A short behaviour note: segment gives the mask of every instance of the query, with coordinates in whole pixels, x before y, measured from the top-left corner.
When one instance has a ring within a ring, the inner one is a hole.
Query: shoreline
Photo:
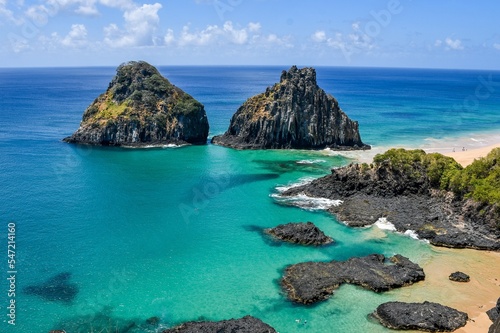
[[[431,245],[432,255],[420,263],[426,274],[426,280],[398,291],[397,300],[405,302],[416,302],[431,301],[446,305],[467,313],[469,317],[467,324],[454,332],[461,333],[486,333],[492,324],[486,312],[495,306],[500,294],[500,252],[466,249],[450,249]],[[476,159],[486,156],[492,149],[500,147],[500,132],[496,131],[459,137],[438,139],[429,138],[414,145],[372,146],[372,150],[367,152],[347,152],[340,153],[358,163],[371,163],[375,155],[386,151],[391,148],[422,149],[427,153],[437,152],[453,158],[464,167],[470,164]],[[468,283],[451,282],[448,278],[450,274],[457,271],[461,271],[469,275],[471,279]],[[331,154],[336,152],[327,152]]]
[[[323,152],[328,155],[341,155],[354,161],[360,163],[372,163],[374,157],[378,154],[383,153],[392,148],[417,149],[421,149],[428,153],[439,153],[453,158],[464,167],[472,163],[476,159],[486,156],[492,149],[500,147],[500,129],[499,131],[491,132],[478,133],[456,137],[449,137],[437,139],[433,138],[427,138],[420,142],[414,145],[410,144],[403,144],[385,145],[381,146],[373,145],[371,150],[363,151],[335,151],[327,149]]]
[[[444,155],[454,158],[458,163],[465,167],[472,163],[476,159],[486,156],[492,149],[500,147],[500,142],[499,142],[492,145],[465,151],[457,151],[449,153],[444,153]]]
[[[496,252],[472,250],[468,249],[455,249],[439,248],[432,246],[433,256],[421,263],[426,275],[426,279],[414,285],[399,291],[397,295],[398,300],[415,302],[432,301],[455,308],[468,314],[469,319],[466,325],[454,332],[461,333],[482,333],[487,332],[492,323],[487,316],[486,312],[495,306],[500,294],[500,267],[498,263],[500,259],[500,253]],[[462,271],[470,276],[471,280],[467,283],[454,282],[449,280],[448,276],[455,271]]]

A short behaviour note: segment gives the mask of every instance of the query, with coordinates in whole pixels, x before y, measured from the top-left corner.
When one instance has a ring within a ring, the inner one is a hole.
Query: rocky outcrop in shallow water
[[[265,229],[264,232],[272,236],[277,239],[287,242],[292,243],[306,245],[317,245],[315,246],[331,244],[335,241],[332,238],[327,236],[316,226],[311,222],[305,223],[291,223],[279,225],[273,228]]]
[[[451,274],[450,274],[449,278],[451,281],[460,282],[469,282],[470,280],[470,276],[462,272],[461,272],[458,271]]]
[[[319,149],[329,147],[335,149],[349,150],[354,149],[370,149],[361,140],[357,122],[351,120],[340,108],[336,99],[329,95],[316,84],[316,71],[312,68],[299,69],[293,65],[289,71],[283,71],[279,83],[266,89],[264,93],[249,98],[237,111],[232,117],[229,128],[224,135],[213,137],[212,142],[216,144],[239,149]]]
[[[381,292],[409,285],[425,279],[425,275],[422,268],[401,255],[395,255],[389,259],[392,264],[387,264],[384,255],[374,254],[359,258],[355,257],[345,261],[317,262],[308,262],[292,265],[286,268],[281,283],[290,300],[304,304],[312,304],[329,298],[340,285],[346,283],[358,285],[376,292]]]
[[[106,92],[97,97],[91,105],[85,111],[79,128],[73,135],[63,140],[70,143],[110,146],[161,146],[169,144],[206,144],[209,130],[209,126],[204,106],[191,96],[172,84],[158,72],[156,68],[144,61],[124,63],[118,67],[116,76],[112,79]]]
[[[458,198],[452,193],[433,188],[430,178],[423,164],[417,163],[399,168],[387,163],[382,162],[371,166],[355,164],[332,170],[330,175],[315,180],[308,184],[292,188],[284,192],[282,196],[296,196],[302,194],[313,197],[344,201],[341,205],[330,207],[329,211],[348,226],[359,227],[371,225],[381,218],[386,218],[399,232],[414,231],[420,238],[429,240],[431,244],[438,246],[500,251],[500,229],[496,226],[498,222],[494,206],[483,204],[468,198]]]
[[[469,316],[465,313],[449,307],[436,303],[427,302],[421,303],[388,302],[380,305],[372,315],[375,318],[384,326],[396,330],[417,330],[431,332],[451,332],[465,325]]]
[[[270,326],[258,319],[250,316],[245,316],[244,318],[238,319],[225,320],[217,322],[210,322],[206,321],[202,322],[188,322],[174,328],[164,330],[163,333],[276,333],[276,331]]]

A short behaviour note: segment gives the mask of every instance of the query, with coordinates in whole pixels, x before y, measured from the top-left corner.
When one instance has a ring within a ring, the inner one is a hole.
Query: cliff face
[[[318,87],[316,80],[316,71],[312,68],[299,69],[293,65],[288,72],[282,71],[280,82],[271,87],[266,89],[266,92],[252,97],[245,102],[232,117],[229,128],[224,135],[214,137],[212,143],[242,149],[284,149],[288,148],[305,149],[319,149],[327,147],[338,149],[370,149],[361,140],[358,129],[358,123],[350,119],[339,107],[337,100]]]
[[[159,73],[157,69],[145,62],[129,62],[118,67],[116,75],[110,83],[108,89],[95,100],[85,111],[79,129],[71,136],[64,139],[66,142],[98,145],[131,146],[177,144],[205,144],[208,136],[209,126],[204,106],[179,88],[173,85]]]

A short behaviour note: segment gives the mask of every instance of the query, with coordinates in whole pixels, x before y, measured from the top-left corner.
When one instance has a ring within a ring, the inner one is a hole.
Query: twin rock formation
[[[212,143],[240,149],[319,149],[328,147],[338,149],[370,149],[361,141],[357,122],[351,120],[339,107],[337,100],[317,86],[316,73],[313,68],[306,68],[299,70],[296,66],[292,66],[288,72],[282,71],[280,82],[269,88],[264,93],[251,97],[239,108],[232,118],[228,131],[224,135],[214,137]]]
[[[206,143],[209,130],[208,120],[203,105],[197,101],[191,96],[172,84],[159,73],[157,69],[145,62],[129,62],[118,67],[116,76],[112,79],[106,92],[100,95],[85,111],[79,129],[71,136],[64,139],[65,142],[109,146],[133,146],[179,144],[202,144]]]
[[[141,61],[125,63],[118,67],[116,76],[112,79],[107,90],[96,99],[85,111],[79,129],[71,136],[64,139],[65,142],[97,145],[126,146],[160,146],[170,144],[206,144],[210,126],[203,105],[162,76],[155,67]],[[241,149],[319,149],[328,147],[336,149],[370,149],[361,141],[357,122],[353,121],[340,109],[336,100],[317,86],[315,69],[309,68],[299,69],[294,66],[288,72],[283,71],[280,82],[269,88],[263,93],[250,98],[243,104],[233,116],[228,131],[223,135],[214,137],[212,142],[219,145]]]

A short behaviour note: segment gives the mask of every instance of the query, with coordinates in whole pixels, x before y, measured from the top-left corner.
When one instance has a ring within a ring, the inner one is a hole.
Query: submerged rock
[[[320,229],[311,222],[305,223],[291,223],[279,225],[276,227],[263,230],[268,234],[280,240],[292,243],[306,245],[325,245],[333,243],[335,241],[330,237],[326,236]]]
[[[286,268],[285,273],[281,281],[282,286],[287,293],[289,299],[295,302],[305,304],[312,304],[327,299],[341,284],[346,283],[358,285],[376,292],[381,292],[409,285],[425,279],[425,275],[422,268],[405,257],[397,254],[389,259],[393,264],[389,265],[385,263],[385,257],[379,253],[363,257],[355,257],[346,261],[316,262],[308,262],[292,265]]]
[[[336,99],[317,86],[316,71],[312,68],[299,69],[293,65],[289,71],[283,71],[279,83],[266,89],[264,93],[249,98],[237,111],[232,117],[229,128],[224,135],[213,137],[212,142],[216,144],[241,149],[285,149],[289,148],[302,149],[319,149],[327,147],[338,149],[369,149],[370,147],[361,141],[357,122],[350,119],[340,108]]]
[[[202,322],[188,322],[176,327],[162,331],[165,333],[276,333],[276,331],[270,326],[258,319],[250,316],[245,316],[245,317],[238,319],[225,320],[217,322],[210,322],[206,321]]]
[[[34,295],[40,297],[46,301],[57,302],[61,302],[70,305],[76,297],[79,291],[78,286],[74,283],[70,283],[71,273],[67,272],[63,272],[52,277],[44,282],[36,285],[32,285],[28,286],[23,289],[23,293],[30,295]]]
[[[469,282],[470,280],[470,276],[462,272],[457,271],[457,272],[452,273],[449,277],[450,280],[457,282]]]
[[[436,303],[427,302],[421,303],[388,302],[377,307],[376,311],[372,314],[382,325],[391,329],[402,330],[416,330],[432,332],[449,332],[454,331],[459,328],[465,326],[469,316],[465,313],[449,307]]]
[[[205,144],[208,136],[209,126],[204,106],[179,88],[173,85],[159,73],[156,68],[144,61],[126,63],[119,66],[116,74],[105,93],[101,94],[85,111],[79,129],[71,136],[64,139],[65,142],[110,146],[140,146],[176,144]]]

